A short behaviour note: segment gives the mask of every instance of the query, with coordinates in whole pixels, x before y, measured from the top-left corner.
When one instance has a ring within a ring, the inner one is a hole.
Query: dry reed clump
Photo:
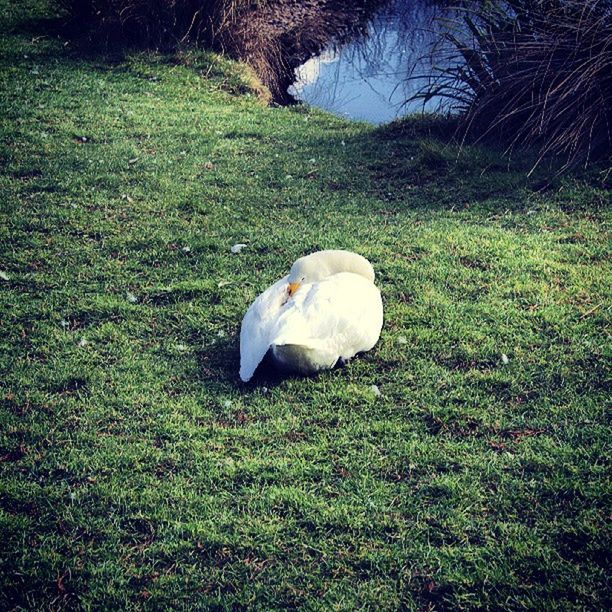
[[[369,16],[387,0],[275,0],[248,12],[239,14],[217,31],[214,42],[216,48],[251,65],[271,91],[275,101],[281,103],[291,102],[292,98],[287,92],[288,87],[295,79],[294,69],[327,46],[340,43],[365,29]]]
[[[275,101],[283,104],[292,100],[286,89],[294,81],[294,68],[332,42],[339,41],[364,26],[369,14],[386,0],[60,0],[65,3],[74,23],[89,33],[89,37],[98,42],[119,42],[165,50],[169,50],[188,43],[222,52],[230,57],[247,63],[270,90]]]
[[[520,145],[535,146],[539,153],[536,165],[546,156],[558,156],[565,168],[610,155],[612,140],[612,11],[608,0],[502,0],[496,3],[468,2],[461,5],[455,27],[443,35],[447,45],[442,54],[442,67],[436,71],[427,87],[417,96],[426,99],[434,95],[445,97],[451,109],[460,112],[462,135],[496,138],[511,150]]]

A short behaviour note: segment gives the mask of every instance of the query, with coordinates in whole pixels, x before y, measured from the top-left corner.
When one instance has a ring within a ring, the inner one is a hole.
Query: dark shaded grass
[[[97,43],[123,43],[157,49],[171,49],[182,43],[188,42],[208,44],[226,27],[234,22],[237,16],[255,9],[261,10],[271,3],[267,0],[249,2],[241,0],[60,0],[59,4],[66,10],[71,24],[86,32]]]

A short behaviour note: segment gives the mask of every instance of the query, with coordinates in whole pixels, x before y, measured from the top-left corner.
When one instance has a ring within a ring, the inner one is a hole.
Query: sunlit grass
[[[419,122],[379,130],[306,109],[265,109],[245,88],[233,65],[205,55],[199,60],[216,68],[206,71],[156,56],[136,55],[119,62],[77,59],[68,45],[23,28],[2,38],[0,176],[1,199],[0,320],[0,511],[2,607],[229,607],[259,605],[263,610],[304,604],[313,608],[602,607],[606,599],[609,428],[606,413],[610,273],[607,198],[598,175],[567,178],[541,193],[542,176],[525,179],[530,160],[505,161],[492,151],[468,148],[461,158]],[[238,329],[247,305],[299,256],[318,248],[353,248],[373,261],[385,304],[386,322],[377,348],[345,367],[310,379],[269,379],[243,386],[238,377]],[[229,250],[238,241],[249,245],[238,255]]]

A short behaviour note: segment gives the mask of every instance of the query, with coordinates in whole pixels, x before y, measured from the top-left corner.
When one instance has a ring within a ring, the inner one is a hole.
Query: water
[[[375,16],[368,25],[368,34],[340,47],[332,45],[296,69],[296,80],[288,91],[299,100],[348,118],[367,121],[374,124],[386,123],[407,113],[440,110],[443,100],[435,97],[424,104],[420,101],[405,102],[426,84],[426,79],[414,78],[431,70],[433,60],[432,47],[437,38],[435,18],[441,16],[441,9],[426,0],[396,0]]]

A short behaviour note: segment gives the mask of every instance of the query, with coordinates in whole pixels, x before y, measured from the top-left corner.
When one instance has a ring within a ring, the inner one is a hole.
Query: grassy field
[[[528,159],[508,163],[492,151],[468,147],[462,156],[436,136],[445,126],[424,120],[378,129],[302,108],[266,109],[250,91],[245,71],[212,55],[97,57],[80,59],[70,44],[52,34],[44,5],[1,1],[0,138],[0,594],[0,608],[188,608],[433,609],[603,609],[609,605],[610,517],[608,382],[610,291],[609,197],[600,168],[545,185],[544,172],[527,179]],[[372,260],[385,304],[385,323],[378,347],[346,367],[313,378],[261,379],[245,386],[238,378],[238,331],[245,309],[258,293],[286,272],[296,257],[320,248],[348,248]],[[238,241],[249,244],[239,255],[229,251]]]

